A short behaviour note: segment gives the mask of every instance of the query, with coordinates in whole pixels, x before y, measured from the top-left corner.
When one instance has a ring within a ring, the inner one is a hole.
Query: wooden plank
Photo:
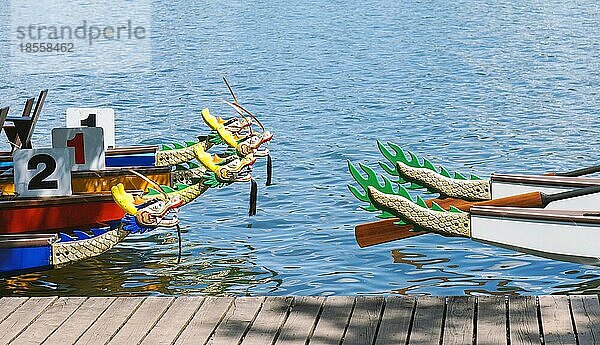
[[[84,301],[78,309],[43,343],[46,344],[72,344],[76,342],[79,337],[83,334],[116,299],[113,297],[92,297]]]
[[[467,296],[452,296],[447,298],[446,317],[443,334],[443,343],[449,345],[454,344],[461,345],[473,343],[474,329],[475,298]]]
[[[387,297],[384,311],[376,341],[376,345],[383,345],[396,343],[401,344],[405,344],[407,340],[413,311],[416,302],[414,298],[395,296]]]
[[[343,337],[351,316],[354,305],[355,298],[350,296],[333,296],[327,298],[324,303],[322,312],[312,336],[311,335],[310,345],[339,344]]]
[[[0,323],[0,343],[4,344],[9,342],[28,326],[32,322],[50,305],[56,300],[56,297],[31,297],[9,316]]]
[[[33,322],[21,333],[13,341],[18,344],[40,344],[70,316],[85,300],[85,297],[65,297],[56,300]]]
[[[179,336],[175,344],[203,344],[208,340],[215,329],[219,324],[227,311],[230,307],[234,299],[231,297],[207,297],[192,319]]]
[[[286,320],[287,314],[293,299],[292,297],[267,297],[263,304],[261,309],[254,322],[253,322],[249,331],[244,338],[241,345],[253,345],[272,344],[278,331]]]
[[[570,296],[571,308],[577,334],[578,342],[580,344],[600,344],[600,304],[597,296]]]
[[[344,340],[342,344],[349,345],[353,345],[372,344],[375,339],[384,302],[384,298],[380,296],[372,297],[360,296],[356,298],[354,310],[352,314]]]
[[[544,335],[544,340],[546,344],[576,344],[575,333],[572,324],[568,298],[567,296],[539,296],[539,303],[542,327]]]
[[[505,297],[478,297],[477,326],[477,335],[476,337],[478,345],[503,345],[507,344],[507,325],[506,302]]]
[[[204,299],[203,297],[178,297],[173,303],[166,312],[143,340],[141,344],[172,344],[177,337],[203,303]]]
[[[296,345],[303,345],[307,342],[315,324],[319,312],[324,301],[324,297],[313,297],[304,296],[300,297],[295,297],[288,317],[275,344]]]
[[[424,296],[420,296],[417,300],[413,323],[413,327],[410,336],[410,344],[438,344],[440,340],[442,332],[442,323],[444,312],[445,299],[442,297]]]
[[[0,322],[1,322],[14,312],[18,307],[27,301],[28,297],[5,297],[0,299]]]
[[[136,311],[131,316],[113,338],[107,343],[112,345],[123,344],[136,344],[141,341],[150,330],[158,321],[175,299],[172,297],[147,297],[142,303]]]
[[[105,344],[120,328],[140,305],[144,301],[144,297],[120,297],[111,304],[85,332],[77,341],[76,344],[83,345],[94,345]]]
[[[207,344],[208,345],[221,345],[238,344],[242,339],[246,331],[253,321],[261,307],[265,297],[242,297],[240,298],[236,298],[221,322],[217,327],[213,335]]]
[[[540,344],[541,340],[539,330],[535,297],[529,296],[519,296],[509,298],[509,308],[510,339],[512,345],[525,344]]]
[[[4,319],[0,325],[0,344],[5,344],[9,342],[18,335],[31,323],[50,305],[56,300],[56,297],[31,297],[17,308],[16,310]]]

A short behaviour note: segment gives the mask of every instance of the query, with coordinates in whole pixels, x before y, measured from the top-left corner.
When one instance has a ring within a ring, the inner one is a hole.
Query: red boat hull
[[[113,200],[110,195],[81,196],[63,197],[29,200],[24,200],[4,202],[0,202],[0,234],[12,234],[36,232],[45,232],[55,230],[62,230],[122,219],[125,213]]]

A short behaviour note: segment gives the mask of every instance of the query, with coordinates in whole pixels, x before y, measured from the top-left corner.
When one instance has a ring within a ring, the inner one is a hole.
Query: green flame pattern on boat
[[[371,212],[381,212],[377,217],[383,219],[392,218],[396,218],[397,216],[379,208],[370,200],[368,193],[368,188],[372,187],[383,193],[400,196],[409,200],[417,205],[434,211],[445,212],[461,213],[463,212],[453,207],[448,211],[444,209],[434,202],[431,207],[427,205],[421,196],[416,196],[416,199],[413,198],[408,190],[400,184],[393,183],[388,177],[380,174],[383,183],[379,180],[374,170],[364,164],[360,163],[358,165],[362,171],[367,175],[365,176],[348,160],[348,168],[352,176],[361,188],[360,189],[353,185],[347,185],[350,192],[359,200],[368,204],[368,206],[361,206],[362,209]],[[396,223],[400,225],[407,224],[403,220]]]
[[[432,170],[432,171],[445,177],[460,180],[481,180],[481,178],[473,174],[469,175],[469,179],[459,172],[452,173],[442,166],[436,168],[427,158],[420,158],[410,151],[406,150],[406,152],[399,146],[390,142],[387,143],[391,150],[379,141],[377,141],[378,148],[381,153],[391,164],[391,166],[383,162],[379,162],[379,164],[384,171],[393,176],[397,177],[396,183],[402,184],[409,183],[408,189],[421,189],[425,187],[415,183],[409,182],[402,178],[397,167],[397,163],[400,162],[414,168],[424,168]],[[437,191],[428,191],[431,193],[435,193]]]
[[[198,142],[187,141],[183,144],[176,143],[166,144],[161,144],[160,146],[160,150],[162,151],[166,151],[178,149],[182,149],[196,145]]]

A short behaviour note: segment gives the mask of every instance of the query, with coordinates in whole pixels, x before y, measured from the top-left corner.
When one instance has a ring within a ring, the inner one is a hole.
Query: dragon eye
[[[245,156],[246,155],[250,153],[250,148],[247,144],[244,144],[240,145],[240,153]]]
[[[160,200],[152,204],[153,205],[148,206],[148,209],[151,211],[158,211],[162,209],[164,205],[164,202]]]
[[[226,179],[229,178],[230,174],[228,170],[226,169],[221,169],[221,174],[222,178]]]

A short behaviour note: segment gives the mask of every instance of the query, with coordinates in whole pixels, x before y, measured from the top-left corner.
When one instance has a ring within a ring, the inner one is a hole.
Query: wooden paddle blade
[[[355,237],[359,247],[363,248],[379,244],[416,236],[424,234],[429,232],[423,231],[417,232],[412,230],[412,225],[396,225],[395,222],[400,220],[396,218],[392,218],[361,224],[355,226]],[[424,200],[428,207],[431,207],[433,201],[446,208],[452,205],[459,203],[467,203],[462,200],[449,198],[445,199],[436,199]]]
[[[362,248],[397,240],[417,236],[428,232],[423,231],[418,232],[416,231],[411,231],[413,227],[412,225],[397,225],[393,223],[399,220],[395,218],[391,219],[387,219],[368,223],[360,224],[355,227],[355,237],[358,245]]]

